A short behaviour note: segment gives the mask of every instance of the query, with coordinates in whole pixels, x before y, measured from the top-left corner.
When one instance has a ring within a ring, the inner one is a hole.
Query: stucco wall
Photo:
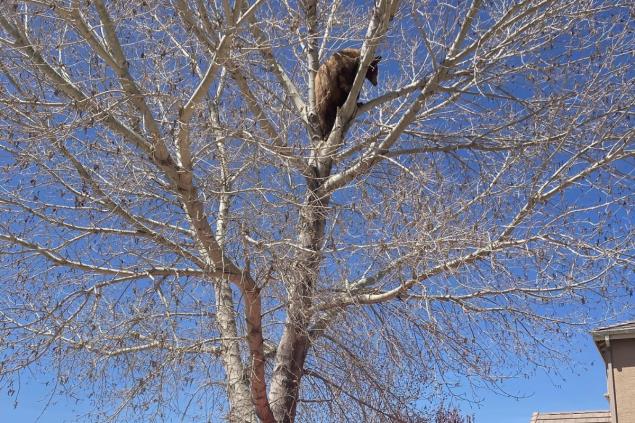
[[[612,339],[611,343],[613,367],[613,373],[615,388],[615,396],[618,420],[617,418],[618,423],[635,423],[635,339]]]

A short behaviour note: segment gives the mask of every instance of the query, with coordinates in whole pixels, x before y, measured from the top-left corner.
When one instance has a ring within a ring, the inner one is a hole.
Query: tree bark
[[[252,402],[248,384],[246,383],[243,363],[241,357],[236,325],[236,318],[233,313],[234,308],[231,288],[225,279],[219,279],[214,284],[216,303],[216,313],[219,331],[222,339],[221,344],[223,364],[226,372],[226,382],[230,408],[228,417],[230,422],[257,422]]]
[[[330,161],[324,166],[315,166],[316,177],[308,179],[308,190],[299,220],[299,242],[302,248],[296,260],[295,277],[288,288],[290,293],[289,311],[277,353],[275,366],[271,384],[270,396],[273,413],[277,422],[291,423],[295,420],[300,385],[306,357],[311,344],[308,330],[311,319],[310,312],[313,294],[322,258],[320,252],[322,248],[328,203],[331,197],[320,197],[319,193],[322,182],[330,172]]]

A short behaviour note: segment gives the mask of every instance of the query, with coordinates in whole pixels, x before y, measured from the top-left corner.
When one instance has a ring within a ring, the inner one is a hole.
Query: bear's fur
[[[323,137],[328,136],[332,129],[337,115],[337,109],[344,104],[351,90],[359,65],[360,49],[347,48],[339,51],[334,54],[318,68],[315,78],[315,107]],[[377,86],[378,66],[381,56],[376,56],[368,68],[365,76],[373,85]]]

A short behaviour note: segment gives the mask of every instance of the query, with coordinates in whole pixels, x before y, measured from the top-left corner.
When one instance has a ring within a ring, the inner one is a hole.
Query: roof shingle
[[[635,338],[635,320],[632,320],[609,326],[598,328],[590,332],[597,345],[597,343],[604,340],[605,336],[609,336],[609,337],[614,339]]]
[[[635,329],[635,320],[630,320],[632,321],[627,321],[616,324],[603,327],[596,328],[593,332],[597,332],[609,330],[624,330]]]
[[[584,412],[570,412],[548,413],[541,413],[537,412],[533,413],[530,423],[611,423],[610,411],[586,411]]]

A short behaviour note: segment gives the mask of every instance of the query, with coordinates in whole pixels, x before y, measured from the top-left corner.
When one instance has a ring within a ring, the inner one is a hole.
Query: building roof
[[[611,423],[611,416],[609,411],[582,411],[580,412],[569,412],[547,413],[541,413],[537,412],[533,413],[530,423]]]
[[[622,339],[635,338],[635,320],[633,320],[609,326],[603,327],[598,328],[592,331],[591,334],[596,342],[604,340],[606,335],[613,339]]]

